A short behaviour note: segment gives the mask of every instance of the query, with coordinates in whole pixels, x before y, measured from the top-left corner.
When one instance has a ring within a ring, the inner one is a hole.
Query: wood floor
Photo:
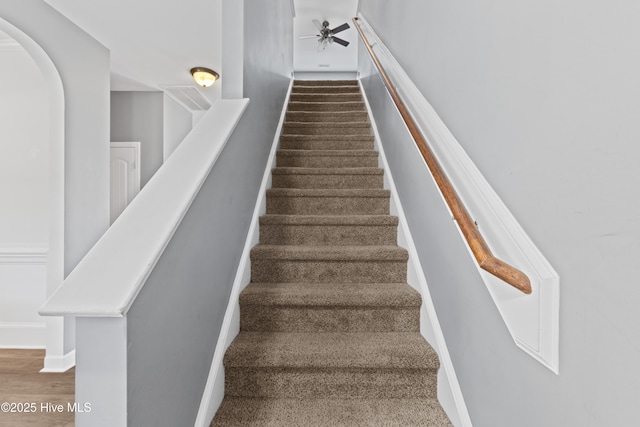
[[[74,395],[75,369],[62,373],[39,373],[43,365],[44,350],[16,350],[0,349],[0,407],[0,427],[33,427],[37,426],[56,427],[74,427],[74,413],[68,410],[68,404],[73,405],[75,399]],[[11,412],[26,410],[33,412]]]

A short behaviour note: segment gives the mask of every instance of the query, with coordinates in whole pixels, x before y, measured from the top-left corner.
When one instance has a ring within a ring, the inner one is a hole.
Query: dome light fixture
[[[210,86],[214,84],[216,80],[220,78],[220,75],[216,72],[210,69],[203,67],[195,67],[190,70],[193,77],[197,84],[205,88]]]

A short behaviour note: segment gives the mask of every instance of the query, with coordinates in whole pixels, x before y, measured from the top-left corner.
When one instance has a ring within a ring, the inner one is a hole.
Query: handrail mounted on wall
[[[352,20],[381,76],[387,89],[428,167],[461,230],[464,237],[480,267],[526,294],[531,294],[532,290],[530,280],[523,272],[494,256],[462,201],[457,194],[453,186],[440,165],[428,143],[392,83],[360,26],[357,17]]]

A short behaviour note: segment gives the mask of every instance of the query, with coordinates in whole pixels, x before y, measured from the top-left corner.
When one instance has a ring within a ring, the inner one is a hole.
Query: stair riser
[[[378,167],[378,159],[377,155],[373,156],[310,156],[306,155],[302,156],[295,156],[278,154],[276,162],[278,167],[302,167],[325,168],[348,167]]]
[[[316,189],[370,189],[383,188],[383,179],[382,175],[308,175],[310,174],[300,175],[291,174],[289,175],[274,175],[272,179],[272,188],[293,188]]]
[[[289,104],[288,111],[325,111],[334,112],[343,111],[366,111],[364,103],[359,101],[344,103],[310,102],[309,101],[296,103],[294,102]]]
[[[260,226],[260,242],[269,245],[340,245],[348,246],[365,245],[395,245],[397,237],[397,226],[390,226],[321,225],[286,225],[266,224]]]
[[[419,308],[364,307],[363,308],[353,307],[338,308],[316,307],[247,306],[241,304],[241,320],[240,327],[242,331],[285,332],[419,332]]]
[[[340,197],[276,197],[268,194],[266,204],[267,214],[289,214],[312,215],[384,215],[389,214],[389,198],[381,197],[372,198],[360,197],[356,198]]]
[[[281,175],[274,174],[272,178],[272,188],[294,188],[317,189],[368,189],[383,188],[383,175],[312,175],[308,174],[300,175],[293,174]]]
[[[366,369],[293,369],[233,368],[225,367],[225,391],[227,396],[243,397],[284,398],[323,398],[346,399],[371,398],[436,398],[436,371],[422,370]]]
[[[344,112],[340,113],[328,112],[315,112],[311,113],[307,112],[291,112],[291,111],[286,114],[285,120],[295,122],[318,123],[349,122],[369,122],[368,114],[364,111],[360,112]]]
[[[318,93],[324,93],[328,94],[337,93],[355,93],[360,94],[360,88],[357,86],[347,86],[343,85],[341,86],[294,86],[292,90],[292,94]]]
[[[360,261],[333,261],[321,260],[317,261],[297,260],[259,259],[252,258],[251,263],[252,281],[263,283],[401,283],[406,282],[407,261],[388,261],[382,260]]]
[[[362,96],[360,93],[350,94],[326,94],[318,93],[302,94],[298,94],[292,93],[290,97],[290,101],[305,102],[339,102],[358,101],[362,101]]]
[[[358,87],[358,83],[357,80],[296,80],[293,86],[295,88],[302,86],[349,86]]]
[[[373,150],[374,146],[373,137],[369,140],[361,140],[345,141],[341,140],[337,141],[325,140],[313,140],[305,139],[305,136],[287,137],[283,136],[281,139],[281,149],[308,150]]]
[[[343,127],[326,125],[318,126],[292,125],[284,124],[283,135],[359,135],[371,135],[371,130],[369,126],[363,127],[354,126],[352,127]]]

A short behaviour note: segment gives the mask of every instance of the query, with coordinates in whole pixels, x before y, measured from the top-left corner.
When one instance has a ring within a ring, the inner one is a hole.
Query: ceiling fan
[[[318,19],[314,19],[313,22],[320,34],[305,36],[300,36],[299,39],[303,39],[318,38],[318,50],[324,50],[330,44],[334,42],[346,47],[350,42],[334,36],[338,33],[350,28],[350,26],[346,23],[332,29],[329,28],[329,22],[325,20],[321,23]]]

